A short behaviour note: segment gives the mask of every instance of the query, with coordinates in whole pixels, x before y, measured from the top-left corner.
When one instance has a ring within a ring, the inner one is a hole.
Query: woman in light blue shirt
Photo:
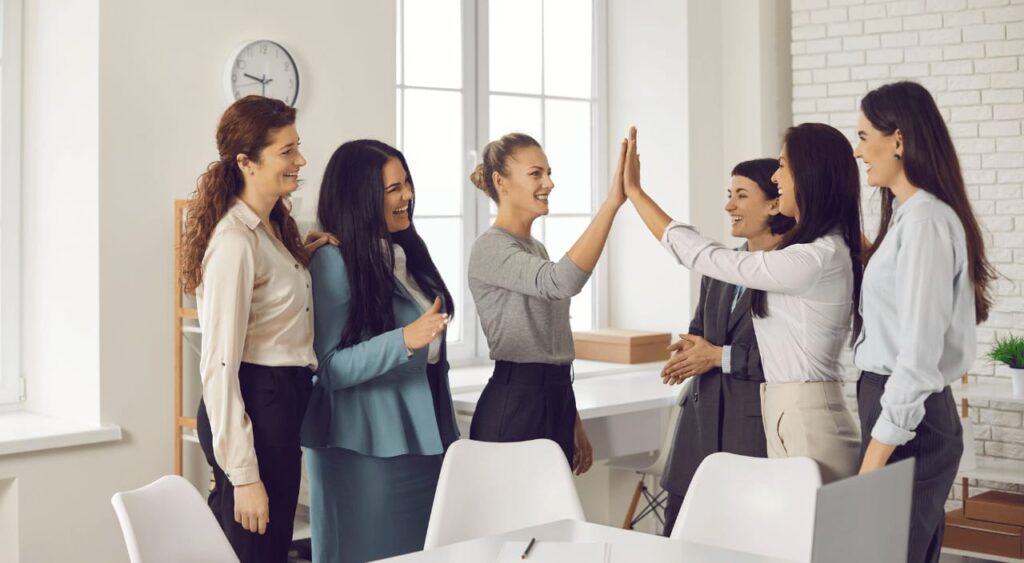
[[[341,245],[321,248],[310,260],[314,309],[314,348],[319,364],[301,435],[309,474],[313,557],[315,562],[361,563],[422,549],[444,450],[458,437],[450,393],[444,331],[452,308],[452,298],[412,220],[415,202],[412,180],[403,154],[380,141],[364,140],[347,142],[334,152],[325,171],[317,214],[323,229],[337,236]]]
[[[860,142],[854,154],[867,165],[868,185],[881,187],[881,229],[867,254],[860,304],[864,325],[854,349],[854,362],[862,372],[857,391],[863,443],[862,474],[909,457],[916,460],[908,562],[938,562],[944,525],[944,504],[955,477],[963,447],[962,427],[949,384],[966,372],[975,361],[975,324],[986,319],[992,302],[988,286],[996,275],[986,259],[982,237],[967,196],[954,146],[936,104],[926,89],[913,82],[899,82],[880,87],[863,97],[858,127]]]

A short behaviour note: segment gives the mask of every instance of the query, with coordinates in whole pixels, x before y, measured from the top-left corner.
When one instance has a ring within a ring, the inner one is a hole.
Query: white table
[[[793,562],[679,540],[673,540],[659,536],[568,519],[554,522],[490,537],[476,539],[382,560],[377,563],[491,563],[496,561],[506,541],[526,541],[535,537],[539,542],[548,541],[605,542],[611,545],[611,563],[622,563],[698,562],[705,563],[789,563]]]
[[[661,363],[655,366],[647,364],[625,373],[577,379],[573,385],[577,406],[594,449],[595,459],[606,459],[657,450],[661,447],[664,435],[661,426],[661,410],[676,404],[680,386],[665,385],[660,378]],[[456,393],[453,398],[457,416],[464,436],[468,436],[468,425],[482,391]]]

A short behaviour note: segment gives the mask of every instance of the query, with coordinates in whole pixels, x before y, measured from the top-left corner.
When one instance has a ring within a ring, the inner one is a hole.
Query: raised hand
[[[406,348],[413,350],[421,349],[429,345],[440,332],[444,331],[449,321],[448,314],[440,312],[442,305],[441,299],[437,296],[431,308],[415,321],[403,328],[403,335]]]
[[[619,157],[617,165],[610,182],[609,190],[607,195],[606,202],[613,205],[617,208],[624,204],[627,198],[624,190],[623,181],[623,177],[627,146],[627,141],[625,138],[620,145]]]
[[[640,180],[640,162],[637,144],[637,131],[636,127],[631,127],[627,139],[627,148],[625,159],[623,179],[624,185],[624,189],[626,196],[631,198],[642,192]]]

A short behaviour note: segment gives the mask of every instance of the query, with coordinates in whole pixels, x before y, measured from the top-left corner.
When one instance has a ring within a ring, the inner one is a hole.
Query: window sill
[[[92,425],[24,411],[0,413],[0,456],[25,453],[121,440],[122,432],[120,426]]]

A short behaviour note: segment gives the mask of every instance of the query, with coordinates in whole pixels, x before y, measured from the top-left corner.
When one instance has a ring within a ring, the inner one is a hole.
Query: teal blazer
[[[417,350],[409,357],[404,341],[403,328],[425,313],[396,279],[393,307],[396,329],[374,336],[346,348],[338,348],[349,313],[351,295],[346,266],[339,248],[327,245],[315,251],[310,264],[314,310],[314,348],[319,363],[312,392],[301,430],[301,444],[307,447],[336,447],[375,457],[392,457],[402,455],[434,455],[443,453],[447,445],[458,437],[448,378],[446,343],[442,340],[439,366],[441,370],[440,417],[435,416],[434,403],[427,377],[427,348]]]

